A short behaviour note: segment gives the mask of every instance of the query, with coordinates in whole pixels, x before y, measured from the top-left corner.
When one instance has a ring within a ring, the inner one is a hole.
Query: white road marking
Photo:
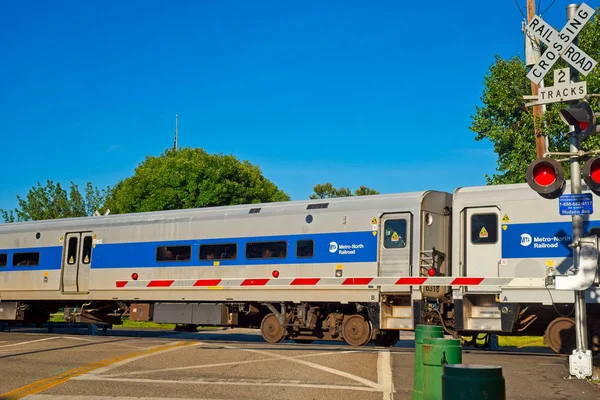
[[[392,400],[394,391],[391,364],[391,356],[389,350],[385,350],[383,351],[379,351],[378,355],[377,366],[377,371],[378,383],[380,387],[383,392],[383,400]]]
[[[104,377],[120,377],[153,373],[198,369],[218,367],[236,365],[240,365],[272,361],[280,361],[272,357],[254,360],[236,361],[212,364],[195,365],[182,367],[175,367],[140,371],[122,372],[115,374],[101,375]],[[343,352],[335,352],[319,353],[305,354],[291,357],[293,359],[337,354],[354,353],[354,351],[345,351]]]
[[[194,380],[161,380],[151,379],[129,378],[105,378],[97,375],[87,374],[70,379],[74,380],[112,382],[139,383],[148,384],[179,384],[224,385],[251,386],[272,386],[295,387],[347,390],[375,392],[380,392],[380,388],[374,388],[356,385],[337,385],[315,384],[308,384],[301,381],[269,380],[271,381],[246,380],[237,378],[229,380],[225,379],[212,379],[202,378]]]
[[[96,342],[96,340],[87,338],[80,337],[68,336],[63,336],[62,338],[66,339],[82,341],[95,342]],[[97,343],[101,343],[103,342],[99,342]]]
[[[23,400],[67,400],[71,399],[76,400],[115,400],[115,396],[93,396],[71,395],[29,395],[25,397],[24,396]],[[119,396],[117,400],[192,400],[191,398],[176,398],[154,397],[129,397]],[[206,398],[199,398],[195,397],[193,400],[211,400]]]
[[[349,379],[365,386],[308,384],[299,382],[297,383],[285,382],[281,381],[257,382],[256,380],[248,381],[237,379],[235,381],[223,380],[213,380],[208,378],[193,380],[164,380],[133,378],[121,378],[102,375],[115,368],[156,354],[160,354],[179,349],[174,348],[158,353],[154,353],[131,358],[97,369],[92,372],[72,378],[71,380],[86,380],[139,383],[168,383],[209,384],[221,384],[226,383],[230,385],[269,386],[290,386],[327,389],[359,390],[364,391],[380,392],[383,390],[380,384],[350,373],[338,370],[307,361],[298,359],[297,357],[285,356],[265,351],[253,349],[246,349],[221,344],[220,346],[224,348],[232,349],[264,355],[270,357],[270,360],[282,360],[300,364]],[[210,345],[210,343],[202,342],[198,342],[186,347],[186,348]],[[233,362],[230,364],[240,364],[245,362]],[[142,373],[147,373],[156,372],[150,370]],[[189,367],[185,367],[181,369],[189,369]],[[390,360],[388,352],[388,362]],[[336,355],[341,352],[335,352]],[[115,374],[117,377],[121,374]]]
[[[348,379],[353,380],[378,391],[382,390],[381,389],[379,384],[358,376],[342,371],[331,368],[307,361],[272,353],[265,351],[250,349],[238,349],[238,350],[256,353],[273,357],[282,360],[289,361],[307,366],[316,369],[340,376]]]
[[[28,344],[45,341],[57,339],[61,338],[59,337],[48,337],[50,338],[46,338],[29,341],[16,343],[5,345],[1,345],[0,348],[3,348],[17,346]]]
[[[183,347],[174,347],[161,351],[142,355],[130,358],[96,369],[90,373],[81,376],[94,375],[104,373],[110,370],[119,366],[127,364],[131,362],[159,354],[162,354],[182,348]],[[203,343],[196,343],[185,347],[188,348],[198,346]],[[168,342],[174,345],[183,341],[176,341],[174,342]]]

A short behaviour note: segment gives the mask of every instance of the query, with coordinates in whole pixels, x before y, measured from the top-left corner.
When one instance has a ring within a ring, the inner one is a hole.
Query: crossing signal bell
[[[566,181],[564,177],[564,171],[560,164],[553,159],[547,158],[541,158],[532,162],[528,167],[526,177],[528,185],[536,192],[543,197],[550,199],[556,198],[563,194],[566,186]],[[600,176],[600,159],[598,164]]]
[[[588,102],[583,101],[575,105],[565,108],[560,109],[560,117],[566,124],[574,126],[576,135],[580,136],[581,141],[591,135],[600,133],[597,126],[597,118],[595,115],[593,110]]]

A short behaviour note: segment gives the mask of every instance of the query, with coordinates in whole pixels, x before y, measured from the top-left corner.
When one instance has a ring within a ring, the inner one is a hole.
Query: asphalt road
[[[289,342],[273,345],[265,343],[256,331],[235,329],[194,334],[159,331],[109,331],[109,336],[88,336],[76,331],[58,331],[52,334],[17,331],[0,334],[0,399],[24,398],[28,400],[83,399],[284,399],[288,400],[329,399],[411,399],[414,357],[412,340],[402,340],[392,350],[374,347],[353,348],[342,343],[324,342],[307,345]],[[507,389],[507,399],[600,399],[600,391],[585,381],[568,378],[568,359],[549,353],[516,353],[463,350],[463,363],[495,365],[502,365]]]

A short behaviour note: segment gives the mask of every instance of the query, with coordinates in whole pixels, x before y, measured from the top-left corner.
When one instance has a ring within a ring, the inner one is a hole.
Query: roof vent
[[[309,204],[307,207],[307,209],[323,209],[328,208],[328,204],[330,203],[319,203],[315,204]]]

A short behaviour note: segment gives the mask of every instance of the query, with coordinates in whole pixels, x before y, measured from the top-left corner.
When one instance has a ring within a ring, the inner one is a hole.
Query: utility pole
[[[546,151],[546,142],[541,128],[543,120],[543,106],[539,105],[535,105],[533,108],[534,131],[536,140],[536,150],[537,158],[542,158]],[[528,65],[536,64],[541,55],[540,46],[539,42],[529,35],[529,34],[526,30],[525,33],[526,55],[530,54],[528,47],[530,45],[533,60],[526,60]],[[527,18],[528,24],[535,15],[535,0],[527,0]],[[538,96],[538,92],[539,86],[533,82],[531,82],[532,92],[532,96]],[[543,86],[543,81],[541,83]]]
[[[178,149],[178,116],[176,113],[176,126],[175,133],[174,146],[174,150],[177,151]]]
[[[586,305],[585,291],[575,291],[574,296],[576,326],[576,349],[585,354],[588,345]],[[581,166],[578,155],[570,156],[571,190],[572,194],[581,194]],[[583,234],[583,215],[572,215],[572,243],[578,243]],[[570,153],[576,154],[581,150],[580,138],[576,135],[574,126],[571,126],[569,134],[570,148]],[[573,253],[574,267],[577,271],[580,267],[580,246],[573,246]],[[580,4],[569,4],[566,8],[566,17],[567,21],[574,17],[576,12]],[[571,83],[578,82],[579,76],[578,70],[570,66]],[[578,45],[577,35],[572,44]]]

